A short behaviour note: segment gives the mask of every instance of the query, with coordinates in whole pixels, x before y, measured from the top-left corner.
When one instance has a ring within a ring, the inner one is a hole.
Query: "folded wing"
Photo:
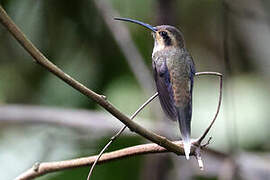
[[[173,94],[172,86],[170,82],[170,75],[166,64],[165,61],[159,66],[158,67],[154,61],[153,62],[153,66],[154,76],[157,88],[157,90],[159,94],[160,103],[162,108],[165,113],[171,120],[176,121],[177,119],[177,112],[174,105]]]

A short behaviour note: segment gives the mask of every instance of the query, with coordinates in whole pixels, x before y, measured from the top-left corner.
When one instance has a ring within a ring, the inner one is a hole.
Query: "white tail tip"
[[[189,141],[188,142],[184,142],[183,145],[184,145],[184,149],[185,155],[187,160],[189,160],[190,155],[189,157],[191,145]]]

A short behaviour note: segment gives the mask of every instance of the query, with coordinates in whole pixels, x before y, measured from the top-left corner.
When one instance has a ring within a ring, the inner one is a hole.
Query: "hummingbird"
[[[189,159],[191,144],[190,134],[191,134],[192,101],[193,81],[195,74],[195,66],[192,57],[186,48],[182,32],[174,26],[166,25],[152,26],[140,21],[127,18],[113,18],[116,20],[125,21],[138,24],[152,31],[152,33],[154,40],[154,46],[152,54],[152,62],[153,72],[161,106],[168,118],[174,121],[178,121],[183,142],[186,159]]]

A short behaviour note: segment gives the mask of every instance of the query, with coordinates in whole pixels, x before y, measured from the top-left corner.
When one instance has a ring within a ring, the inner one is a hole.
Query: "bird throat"
[[[165,49],[165,45],[164,44],[160,44],[156,42],[155,41],[155,45],[154,46],[152,55],[153,55],[157,52]]]

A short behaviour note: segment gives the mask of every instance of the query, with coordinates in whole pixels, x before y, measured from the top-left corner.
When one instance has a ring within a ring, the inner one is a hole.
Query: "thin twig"
[[[221,73],[215,72],[199,72],[195,74],[196,76],[207,75],[212,75],[219,76],[220,80],[220,86],[219,95],[219,99],[216,113],[213,119],[210,124],[201,136],[196,140],[193,143],[193,145],[197,146],[195,148],[195,156],[198,162],[198,164],[201,170],[204,170],[204,166],[201,155],[201,149],[206,147],[209,142],[211,139],[210,137],[208,141],[206,144],[202,145],[202,142],[206,136],[213,125],[218,115],[220,109],[222,97],[222,77],[223,77]]]
[[[76,168],[86,166],[92,165],[97,158],[99,156],[97,155],[94,156],[86,157],[68,160],[63,161],[51,162],[37,163],[31,168],[26,171],[17,177],[16,180],[26,180],[33,179],[40,176],[50,173],[66,169]],[[159,153],[169,152],[168,150],[154,143],[151,143],[147,144],[139,145],[122,149],[107,153],[104,153],[100,159],[99,158],[98,164],[104,163],[110,161],[128,157],[133,156],[148,154]],[[226,154],[218,152],[216,152],[212,150],[205,149],[206,152],[214,155],[215,156],[222,158],[226,158],[227,156]],[[182,147],[182,141],[174,141],[173,143],[177,145]]]
[[[183,149],[166,138],[147,130],[133,121],[128,117],[122,113],[109,102],[104,96],[100,95],[89,89],[82,84],[71,77],[51,62],[34,46],[30,40],[29,41],[20,29],[19,29],[7,14],[4,9],[0,5],[0,21],[14,37],[22,46],[35,60],[39,64],[47,70],[51,72],[58,77],[68,84],[72,87],[93,100],[98,104],[104,108],[119,120],[127,126],[130,130],[135,132],[145,138],[179,155],[183,155]],[[194,152],[190,153],[194,155]]]
[[[90,170],[88,175],[87,180],[90,180],[90,178],[92,174],[94,168],[96,164],[102,155],[105,151],[116,138],[119,137],[126,128],[128,126],[123,126],[115,135],[111,137],[110,141],[106,144],[100,152],[98,156],[92,166]],[[158,96],[158,93],[157,92],[152,96],[142,105],[140,107],[130,118],[132,121],[137,115],[137,114],[153,100]]]
[[[200,145],[202,141],[206,136],[213,125],[217,117],[220,110],[221,103],[222,97],[222,89],[223,77],[221,73],[215,72],[199,72],[195,74],[196,76],[207,75],[212,75],[219,76],[220,80],[219,98],[219,99],[216,113],[212,121],[205,131],[204,132],[200,137],[196,143],[198,143]]]

